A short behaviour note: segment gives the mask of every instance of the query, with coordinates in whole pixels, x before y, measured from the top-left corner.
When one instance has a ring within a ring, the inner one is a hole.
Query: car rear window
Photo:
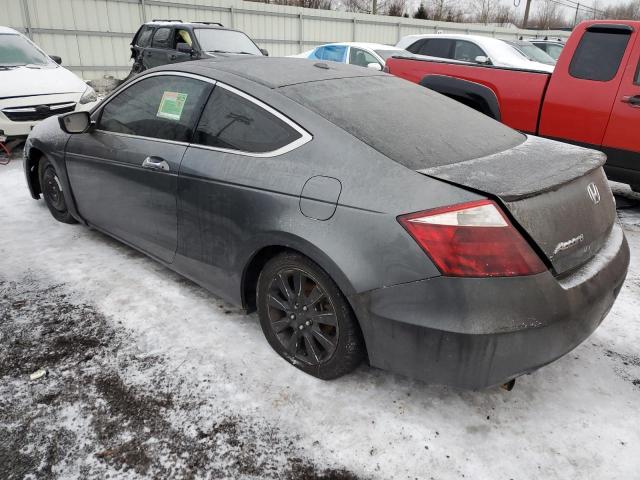
[[[616,76],[630,38],[631,31],[611,29],[587,30],[582,37],[570,64],[569,73],[574,78],[598,81],[610,81]]]
[[[416,170],[452,164],[496,153],[518,145],[525,140],[525,136],[474,110],[425,88],[390,75],[370,76],[372,77],[349,78],[312,82],[282,87],[280,92],[317,113],[395,161],[409,168]]]
[[[141,47],[145,47],[149,45],[152,33],[153,33],[153,27],[147,26],[142,29],[137,38],[135,44]]]

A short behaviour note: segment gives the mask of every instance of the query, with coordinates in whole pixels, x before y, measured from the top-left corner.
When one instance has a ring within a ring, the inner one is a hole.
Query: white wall
[[[27,34],[49,54],[62,56],[63,64],[86,79],[102,78],[105,74],[123,78],[131,67],[129,43],[140,24],[156,18],[222,22],[226,26],[242,30],[252,37],[260,47],[268,49],[271,55],[281,56],[299,53],[321,43],[344,41],[363,41],[393,44],[401,37],[409,34],[442,32],[470,33],[512,39],[521,35],[567,37],[568,32],[540,32],[403,18],[278,6],[239,0],[0,0],[0,22]]]

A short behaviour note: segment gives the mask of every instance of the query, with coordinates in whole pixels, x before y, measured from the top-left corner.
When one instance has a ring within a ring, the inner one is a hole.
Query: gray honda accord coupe
[[[598,152],[525,135],[508,128],[452,100],[385,73],[333,63],[257,57],[183,63],[149,70],[125,83],[90,112],[77,112],[45,120],[32,131],[25,148],[25,172],[32,198],[43,197],[52,215],[63,223],[81,222],[137,249],[230,302],[257,313],[267,341],[281,357],[303,371],[325,380],[341,376],[366,359],[373,366],[429,382],[475,389],[502,384],[561,357],[585,340],[599,326],[620,291],[629,263],[629,248],[616,218],[614,200],[602,168],[605,157]]]

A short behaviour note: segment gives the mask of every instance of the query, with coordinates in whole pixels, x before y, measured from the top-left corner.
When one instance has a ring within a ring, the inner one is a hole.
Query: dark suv
[[[183,22],[179,20],[153,20],[142,25],[136,33],[131,43],[131,58],[135,60],[129,77],[153,67],[166,64],[220,56],[239,55],[268,55],[267,51],[258,47],[246,34],[240,31],[226,28],[221,23],[209,22]]]

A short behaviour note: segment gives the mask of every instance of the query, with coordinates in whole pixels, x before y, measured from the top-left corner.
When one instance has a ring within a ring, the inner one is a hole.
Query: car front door
[[[476,63],[476,57],[484,57],[489,58],[486,52],[483,51],[479,46],[472,42],[463,40],[456,40],[455,42],[454,53],[453,57],[455,60]]]
[[[166,63],[176,63],[193,60],[193,59],[191,54],[184,52],[178,51],[178,44],[183,44],[187,45],[193,49],[194,46],[192,36],[188,30],[184,29],[176,28],[173,35],[172,49],[167,52],[168,59]]]
[[[172,262],[177,247],[177,177],[181,161],[204,103],[212,88],[211,83],[183,74],[151,74],[126,87],[91,116],[96,124],[89,132],[72,136],[67,144],[66,161],[70,182],[80,215],[92,225],[168,263]]]
[[[169,63],[168,54],[171,49],[172,51],[173,33],[173,27],[161,27],[156,29],[152,39],[150,47],[144,48],[142,65],[147,69],[162,65]]]
[[[371,64],[379,65],[381,71],[384,66],[373,55],[365,50],[355,47],[350,47],[349,56],[349,64],[365,67],[367,67]]]

